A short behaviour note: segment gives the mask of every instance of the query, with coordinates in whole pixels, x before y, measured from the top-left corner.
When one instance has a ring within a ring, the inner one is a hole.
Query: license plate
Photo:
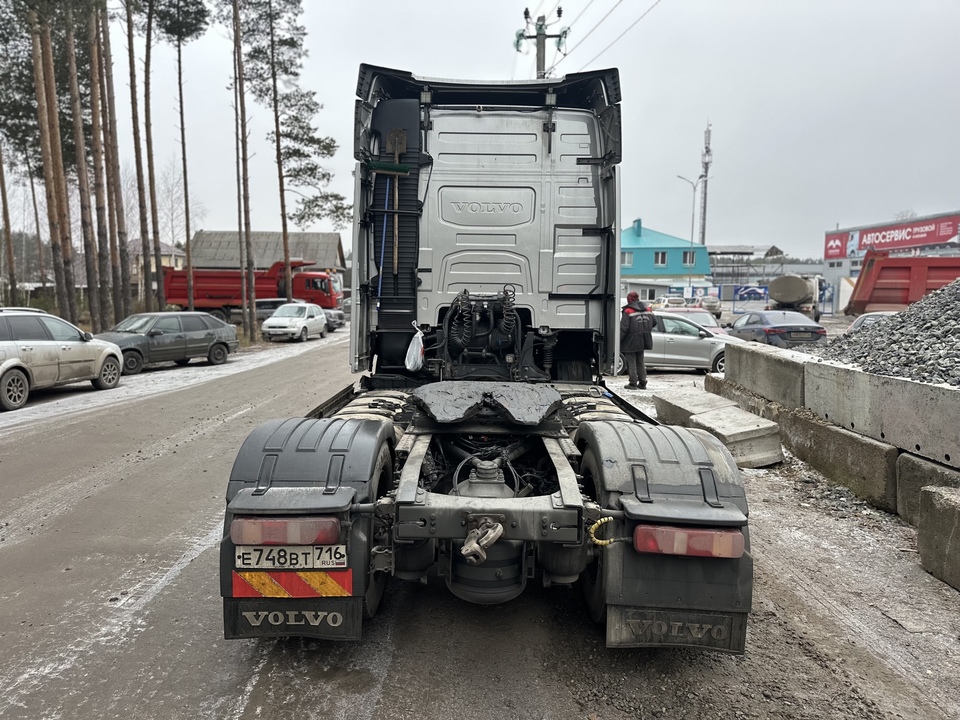
[[[320,570],[344,568],[348,567],[346,545],[328,545],[324,546],[238,546],[235,550],[236,569],[282,569],[286,570],[315,569]]]
[[[793,332],[791,337],[798,338],[811,338],[813,333],[809,332]]]

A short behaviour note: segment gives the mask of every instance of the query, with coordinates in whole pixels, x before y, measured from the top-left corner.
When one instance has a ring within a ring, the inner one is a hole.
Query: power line
[[[568,29],[572,28],[576,23],[583,15],[589,7],[593,4],[594,0],[590,0],[584,7],[574,20],[572,21],[568,27]]]
[[[564,55],[564,57],[559,60],[557,64],[558,65],[578,48],[610,15],[624,0],[618,0],[614,6],[605,14],[601,20],[588,31],[581,40]]]
[[[622,33],[582,67],[578,71],[578,72],[583,70],[601,56],[617,42],[621,39],[634,27],[650,13],[662,0],[656,0],[647,10]]]

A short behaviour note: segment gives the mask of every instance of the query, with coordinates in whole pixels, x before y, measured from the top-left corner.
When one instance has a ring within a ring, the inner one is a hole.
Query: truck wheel
[[[134,375],[140,373],[143,368],[143,358],[138,351],[130,351],[123,353],[123,375]]]
[[[122,372],[119,362],[113,357],[106,357],[102,365],[99,375],[91,381],[94,387],[99,390],[114,389],[119,383]]]
[[[607,548],[597,547],[595,562],[589,563],[580,576],[580,581],[590,618],[597,623],[604,623],[606,618],[605,555]],[[584,452],[580,467],[580,474],[583,478],[583,484],[586,491],[593,494],[595,500],[605,509],[610,509],[611,495],[602,489],[599,466],[594,449],[589,447]],[[616,527],[605,532],[606,537],[615,537],[619,534]],[[618,527],[621,523],[614,521],[609,524]]]
[[[369,501],[376,501],[382,493],[391,489],[392,481],[392,459],[389,449],[386,444],[382,444],[380,448],[370,483]],[[372,618],[376,615],[384,593],[384,589],[388,578],[386,572],[376,573],[369,569],[367,589],[363,599],[363,617],[367,619]],[[371,548],[381,539],[388,540],[390,534],[383,526],[374,522],[370,536]]]
[[[15,410],[20,408],[26,403],[29,393],[29,383],[24,372],[15,368],[6,372],[0,379],[0,406],[4,410]]]
[[[228,314],[224,310],[219,308],[215,308],[207,311],[210,315],[223,322],[228,322]]]

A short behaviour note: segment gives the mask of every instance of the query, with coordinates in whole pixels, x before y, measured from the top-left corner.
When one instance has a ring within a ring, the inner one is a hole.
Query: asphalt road
[[[440,584],[421,586],[391,581],[379,616],[365,625],[362,642],[341,644],[310,641],[223,641],[217,558],[226,480],[239,445],[252,428],[268,418],[302,415],[351,381],[343,335],[331,342],[271,348],[277,363],[242,355],[221,368],[191,367],[180,389],[173,366],[123,380],[128,394],[92,408],[66,394],[38,398],[39,404],[66,403],[54,417],[39,413],[0,425],[0,718],[359,718],[503,718],[612,720],[626,718],[952,718],[960,716],[955,680],[960,673],[958,594],[918,570],[909,527],[878,513],[843,515],[805,491],[820,482],[799,463],[747,475],[757,572],[754,609],[744,658],[685,651],[607,651],[601,630],[587,620],[578,591],[531,587],[508,605],[484,607],[461,603]],[[701,381],[701,376],[651,374],[650,390],[633,398],[643,407],[657,389]],[[110,394],[80,392],[93,400]]]

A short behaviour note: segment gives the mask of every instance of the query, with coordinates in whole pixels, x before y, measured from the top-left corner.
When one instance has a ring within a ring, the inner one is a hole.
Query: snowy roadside
[[[170,363],[148,366],[138,375],[124,376],[117,388],[107,391],[96,391],[89,382],[76,383],[31,394],[26,405],[19,410],[0,413],[0,435],[17,429],[25,424],[136,401],[146,397],[166,393],[260,367],[309,352],[346,344],[349,340],[349,330],[345,328],[324,338],[303,343],[278,343],[262,344],[231,354],[225,364],[213,367],[201,358],[182,368]]]

